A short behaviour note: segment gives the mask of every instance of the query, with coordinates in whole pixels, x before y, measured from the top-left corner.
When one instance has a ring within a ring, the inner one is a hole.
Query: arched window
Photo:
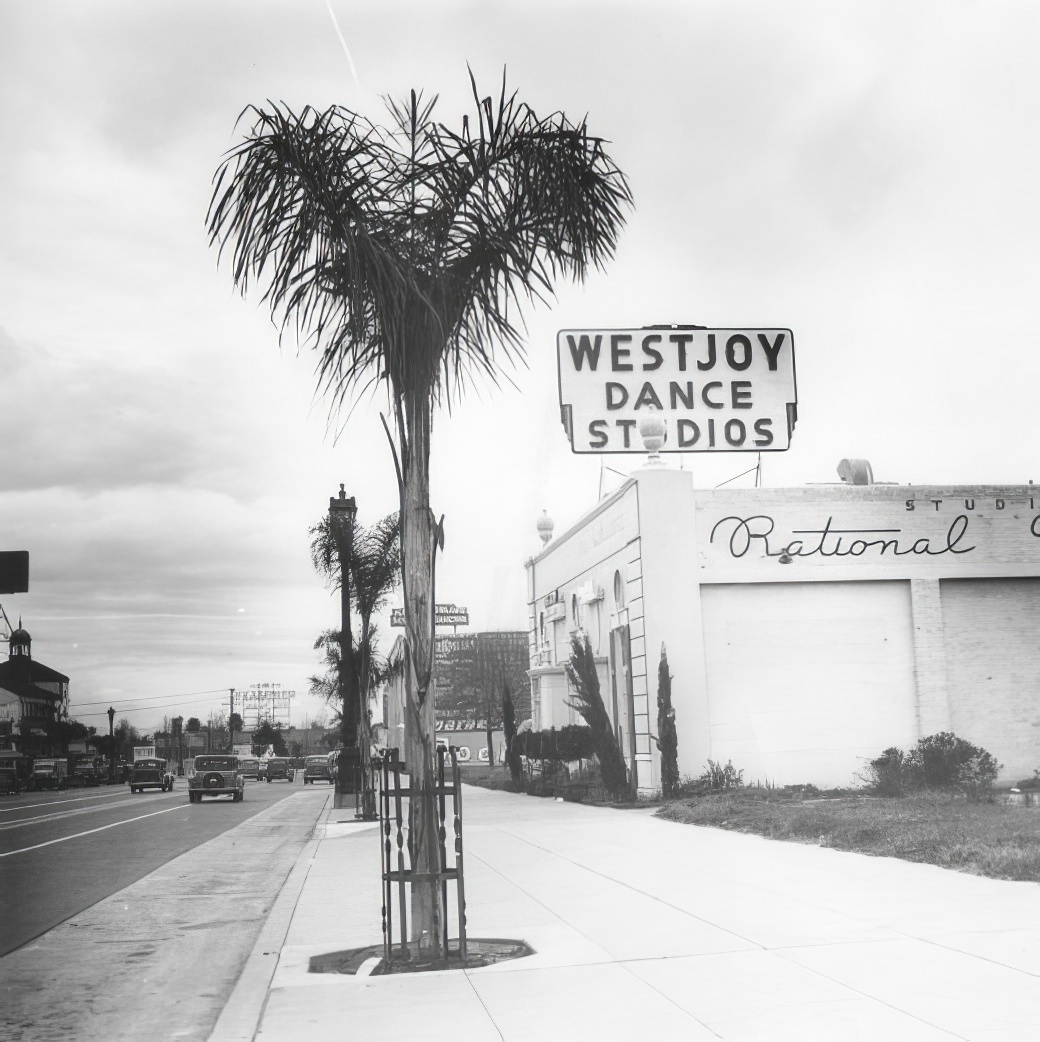
[[[625,607],[625,595],[624,582],[622,577],[620,571],[615,571],[613,583],[613,592],[615,609],[619,611]]]

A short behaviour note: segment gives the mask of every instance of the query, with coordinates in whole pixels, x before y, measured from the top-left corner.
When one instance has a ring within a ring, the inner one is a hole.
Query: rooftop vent
[[[873,473],[869,461],[864,459],[847,458],[840,461],[837,468],[837,472],[842,482],[854,485],[870,485],[874,483]]]

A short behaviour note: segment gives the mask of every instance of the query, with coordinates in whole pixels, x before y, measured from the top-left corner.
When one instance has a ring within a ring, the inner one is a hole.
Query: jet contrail
[[[330,0],[326,0],[326,5],[335,29],[340,41],[347,59],[353,78],[359,90],[363,93],[363,89],[360,83],[350,52],[335,15]]]

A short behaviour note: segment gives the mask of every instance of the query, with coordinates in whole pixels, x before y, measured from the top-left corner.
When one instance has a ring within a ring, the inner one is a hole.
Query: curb
[[[325,827],[333,809],[333,799],[328,799],[315,824],[314,837],[306,843],[278,894],[229,998],[208,1038],[208,1042],[252,1042],[260,1026],[271,983],[278,966],[281,951],[318,848],[325,834]]]

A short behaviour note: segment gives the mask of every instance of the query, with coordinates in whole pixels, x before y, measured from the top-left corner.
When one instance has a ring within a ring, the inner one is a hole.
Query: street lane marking
[[[21,820],[0,824],[0,832],[4,832],[28,825],[35,824],[111,809],[107,806],[92,806],[80,808],[72,808]],[[151,801],[158,798],[167,799],[167,794],[154,793],[151,797],[145,797],[144,800]],[[51,806],[58,806],[54,804],[45,804],[38,807]],[[141,801],[142,797],[135,797],[136,800]]]
[[[105,793],[89,796],[74,797],[62,800],[57,800],[39,804],[18,804],[7,807],[0,807],[0,813],[14,813],[21,810],[60,806],[69,803],[87,800],[110,798],[130,795],[122,790],[118,792]]]
[[[80,833],[55,839],[36,845],[0,854],[0,858],[31,851],[59,843],[79,838],[115,827],[178,810],[184,810],[187,805],[180,803],[175,806],[133,818],[126,819]]]

